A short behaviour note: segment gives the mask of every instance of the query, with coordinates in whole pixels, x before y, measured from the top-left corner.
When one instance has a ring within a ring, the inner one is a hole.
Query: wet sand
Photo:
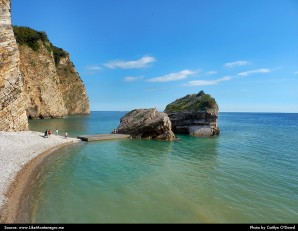
[[[79,142],[80,140],[73,138],[69,138],[65,139],[61,136],[52,135],[48,138],[44,138],[42,133],[28,131],[30,132],[0,132],[0,223],[30,223],[28,211],[28,199],[31,186],[39,173],[44,161],[46,161],[46,157],[50,155],[53,151],[63,146]]]

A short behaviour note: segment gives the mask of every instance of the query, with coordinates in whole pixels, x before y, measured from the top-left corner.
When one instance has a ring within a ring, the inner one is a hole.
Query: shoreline
[[[79,143],[80,140],[73,138],[64,139],[63,137],[54,135],[52,137],[39,139],[42,135],[42,133],[29,131],[31,132],[0,132],[0,144],[3,144],[0,151],[0,164],[3,170],[6,166],[9,171],[0,172],[1,183],[0,198],[1,196],[0,205],[0,224],[26,223],[30,223],[30,214],[28,214],[29,198],[30,189],[39,173],[41,168],[46,160],[52,153],[58,149],[71,144]],[[20,138],[21,146],[17,143]],[[38,140],[31,141],[32,138],[36,138]]]

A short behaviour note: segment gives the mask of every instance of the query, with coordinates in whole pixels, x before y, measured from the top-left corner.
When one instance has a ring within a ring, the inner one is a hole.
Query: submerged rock
[[[162,112],[158,112],[157,110],[152,108],[153,109],[136,109],[128,113],[120,119],[120,124],[117,129],[117,133],[122,134],[130,134],[132,138],[158,139],[159,140],[175,140],[175,136],[171,129],[171,122],[167,114]]]
[[[175,101],[167,106],[164,113],[167,113],[171,121],[172,125],[172,129],[174,133],[187,134],[198,136],[211,136],[218,135],[220,131],[218,127],[218,106],[214,98],[213,98],[208,94],[206,94],[202,91],[197,94],[188,95]]]

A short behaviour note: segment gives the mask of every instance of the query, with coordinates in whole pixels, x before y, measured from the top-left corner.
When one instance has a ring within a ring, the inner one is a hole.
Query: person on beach
[[[48,135],[50,136],[52,134],[50,129],[49,131],[48,129]]]
[[[44,138],[48,138],[48,130],[46,130],[44,134]]]
[[[65,134],[65,139],[67,139],[68,135],[67,131]]]
[[[58,129],[56,129],[56,135],[60,134],[59,133]]]

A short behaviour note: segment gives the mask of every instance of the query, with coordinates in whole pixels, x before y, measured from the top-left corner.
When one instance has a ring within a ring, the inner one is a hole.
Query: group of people
[[[50,129],[47,129],[44,134],[44,138],[48,138],[52,133]],[[65,139],[67,139],[68,135],[67,131],[66,133],[65,131],[65,137],[64,135]],[[60,130],[56,129],[56,135],[59,135],[59,131]]]
[[[118,130],[117,129],[113,129],[112,134],[117,134]]]
[[[44,137],[47,138],[52,134],[51,131],[52,130],[47,129],[44,134]]]

